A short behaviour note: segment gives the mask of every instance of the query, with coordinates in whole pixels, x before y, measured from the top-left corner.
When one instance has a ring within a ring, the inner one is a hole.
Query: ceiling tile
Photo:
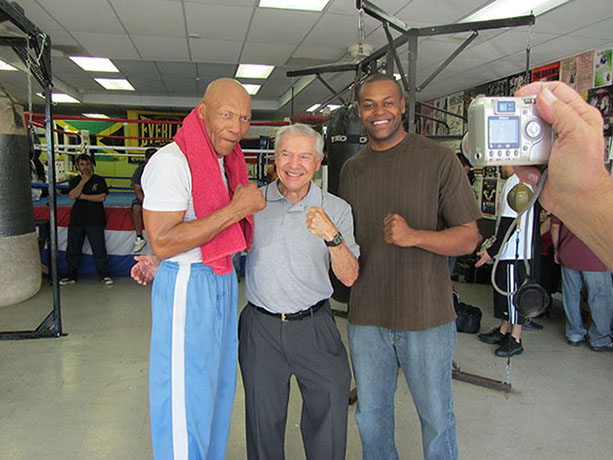
[[[246,42],[240,58],[241,63],[263,64],[274,65],[283,65],[290,57],[294,49],[294,45],[276,44],[266,44],[250,42]]]
[[[122,33],[126,33],[112,10],[105,1],[95,0],[80,0],[76,6],[74,0],[38,0],[42,7],[46,9],[63,27],[72,32],[107,33],[105,34]]]
[[[155,78],[159,77],[159,72],[155,62],[151,61],[131,60],[125,60],[117,59],[113,61],[123,75],[129,76],[148,77]]]
[[[121,21],[126,28],[129,34],[166,36],[171,37],[185,37],[186,33],[182,6],[175,1],[161,0],[131,0],[128,2],[124,0],[111,0],[113,6]]]
[[[197,63],[197,69],[198,75],[202,77],[205,76],[216,78],[231,76],[235,74],[238,65],[232,64],[217,64],[201,63]]]
[[[197,34],[203,39],[226,40],[236,41],[243,40],[246,35],[253,9],[239,6],[214,5],[191,3],[185,3],[188,31],[189,34]]]
[[[326,13],[310,33],[302,44],[303,46],[326,47],[333,43],[336,48],[345,47],[358,42],[359,37],[357,19],[352,19],[342,15]],[[364,31],[366,36],[374,30],[375,22],[365,23]]]
[[[107,34],[79,32],[73,35],[91,56],[107,57],[113,59],[136,59],[140,58],[138,53],[127,36],[122,34]]]
[[[146,60],[171,61],[189,61],[189,56],[186,39],[182,38],[137,35],[133,35],[132,37],[141,56]]]
[[[188,78],[195,79],[197,75],[196,74],[196,64],[189,62],[158,62],[157,65],[159,70],[162,75],[175,77],[182,78]]]
[[[313,26],[321,16],[321,13],[298,11],[291,11],[272,9],[258,8],[254,15],[247,40],[262,43],[297,45],[304,39],[305,35]]]
[[[237,64],[242,46],[242,42],[222,40],[196,39],[189,39],[193,61],[203,62],[229,64],[233,63]]]

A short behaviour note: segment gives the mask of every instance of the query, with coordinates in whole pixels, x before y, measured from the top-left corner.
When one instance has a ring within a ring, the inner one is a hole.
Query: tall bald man
[[[173,142],[158,151],[148,164],[142,179],[144,220],[153,250],[162,261],[156,275],[152,292],[152,324],[150,358],[150,408],[153,451],[155,460],[224,459],[236,382],[237,340],[237,280],[231,261],[232,254],[250,248],[253,232],[252,213],[265,208],[265,199],[254,184],[249,184],[245,161],[238,143],[248,130],[251,116],[251,100],[239,81],[220,78],[209,85],[203,99],[185,119]]]

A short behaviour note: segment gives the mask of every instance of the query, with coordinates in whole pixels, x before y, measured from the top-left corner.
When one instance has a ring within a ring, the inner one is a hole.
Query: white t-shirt
[[[534,217],[534,206],[526,212],[516,224],[515,230],[511,235],[508,241],[503,247],[499,257],[500,260],[514,260],[517,253],[517,258],[521,260],[531,258]],[[507,198],[510,192],[520,181],[517,175],[515,174],[508,178],[503,188],[501,195],[501,200],[499,214],[500,217],[516,218],[518,214],[508,205]],[[533,186],[527,185],[532,190]]]
[[[184,221],[191,221],[196,219],[193,203],[192,190],[192,179],[188,161],[176,143],[173,142],[160,149],[149,161],[141,179],[141,184],[144,194],[143,208],[150,211],[170,212],[175,211],[185,211]],[[188,263],[202,262],[200,246],[179,254],[167,259],[171,261]],[[227,189],[227,183],[222,158],[219,163],[223,181]]]

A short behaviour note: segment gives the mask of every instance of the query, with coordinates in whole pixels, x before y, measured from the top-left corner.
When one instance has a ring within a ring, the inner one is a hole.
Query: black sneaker
[[[591,350],[598,352],[613,351],[613,342],[609,342],[608,344],[600,346],[594,346],[590,345]]]
[[[525,320],[523,327],[523,329],[531,331],[537,331],[541,330],[545,327],[544,326],[540,324],[535,322],[530,318],[529,318]]]
[[[500,347],[495,350],[495,355],[499,357],[509,357],[523,353],[524,349],[521,341],[517,342],[514,337],[510,336],[509,339],[503,342]]]
[[[485,343],[492,344],[498,344],[498,345],[502,344],[509,335],[510,334],[502,334],[498,326],[487,333],[483,333],[478,336],[481,341]]]

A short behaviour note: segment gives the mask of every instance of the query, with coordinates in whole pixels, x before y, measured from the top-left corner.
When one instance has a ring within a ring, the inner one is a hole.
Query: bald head
[[[249,94],[238,81],[228,78],[223,78],[211,82],[206,89],[203,100],[198,104],[198,114],[204,120],[207,133],[216,152],[219,157],[229,155],[248,130],[251,118],[251,102]]]

